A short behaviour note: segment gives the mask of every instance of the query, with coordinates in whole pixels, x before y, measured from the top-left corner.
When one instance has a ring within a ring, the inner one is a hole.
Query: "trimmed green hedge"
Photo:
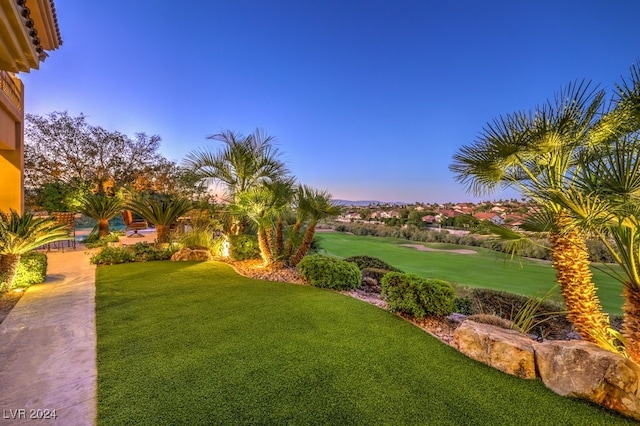
[[[299,263],[297,267],[304,279],[314,286],[339,290],[347,290],[360,287],[362,278],[361,272],[355,264],[335,258],[317,254],[305,256]]]
[[[426,279],[414,274],[405,274],[391,271],[382,278],[382,293],[385,297],[390,311],[402,313],[418,319],[431,315],[440,316],[448,315],[453,312],[455,295],[452,285],[445,281],[436,279]]]

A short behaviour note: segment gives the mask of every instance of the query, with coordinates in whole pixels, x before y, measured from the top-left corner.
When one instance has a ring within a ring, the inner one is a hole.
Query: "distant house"
[[[479,212],[473,214],[474,217],[479,220],[487,220],[499,225],[505,224],[504,223],[504,219],[500,216],[494,213],[489,213]]]
[[[511,227],[519,227],[525,222],[526,218],[525,216],[518,214],[509,214],[505,215],[504,220],[505,224]]]
[[[345,218],[349,220],[358,220],[362,217],[361,216],[359,212],[352,211],[354,212],[350,212],[346,213]]]
[[[390,210],[392,211],[384,212],[383,211],[383,215],[380,217],[387,218],[399,218],[400,216],[400,215],[399,211],[395,210]]]
[[[447,218],[451,218],[464,215],[465,214],[464,212],[460,210],[450,209],[443,209],[438,211],[438,213],[447,217]]]
[[[433,215],[426,215],[421,218],[423,222],[427,223],[428,224],[432,224],[436,222],[436,217]]]

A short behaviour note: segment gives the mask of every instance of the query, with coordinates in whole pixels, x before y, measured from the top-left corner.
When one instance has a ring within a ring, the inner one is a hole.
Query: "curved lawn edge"
[[[160,424],[237,424],[241,423],[348,424],[634,424],[622,417],[595,406],[555,395],[539,382],[516,379],[471,360],[403,319],[366,303],[338,293],[311,287],[251,279],[240,276],[228,265],[216,262],[197,263],[154,262],[101,267],[97,269],[96,290],[98,341],[98,402],[99,424]]]

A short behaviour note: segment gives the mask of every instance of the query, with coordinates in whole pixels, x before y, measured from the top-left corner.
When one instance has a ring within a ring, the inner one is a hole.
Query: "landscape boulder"
[[[205,261],[212,260],[213,258],[209,250],[203,249],[196,249],[182,248],[182,249],[173,254],[170,261]]]
[[[620,355],[600,348],[593,344],[582,341],[547,341],[534,344],[539,374],[542,380],[547,387],[559,395],[575,397],[588,400],[597,404],[619,412],[640,421],[640,393],[639,389],[640,373],[640,366]]]
[[[451,345],[471,358],[511,375],[526,379],[533,379],[537,378],[535,364],[534,341],[527,336],[515,331],[496,327],[492,325],[473,322],[466,320],[455,331]]]

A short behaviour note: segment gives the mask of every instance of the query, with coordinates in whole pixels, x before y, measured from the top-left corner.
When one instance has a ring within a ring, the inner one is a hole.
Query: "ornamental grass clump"
[[[382,293],[386,300],[390,311],[404,314],[417,319],[421,319],[427,316],[444,316],[449,314],[453,311],[455,295],[452,285],[446,281],[435,279],[426,279],[414,274],[405,274],[391,271],[382,278]]]
[[[338,290],[348,290],[360,287],[362,279],[361,272],[355,264],[338,259],[322,255],[310,255],[305,257],[298,263],[297,267],[303,278],[313,286],[333,289]]]

